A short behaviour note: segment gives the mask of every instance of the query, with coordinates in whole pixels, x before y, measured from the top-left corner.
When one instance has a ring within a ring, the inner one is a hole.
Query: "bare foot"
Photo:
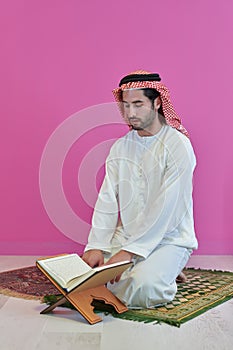
[[[177,276],[176,281],[178,283],[183,283],[187,282],[187,278],[185,274],[182,272]]]

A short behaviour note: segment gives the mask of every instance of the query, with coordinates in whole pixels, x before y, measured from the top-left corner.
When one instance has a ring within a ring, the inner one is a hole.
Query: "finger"
[[[98,266],[100,266],[104,265],[104,258],[102,256],[101,259],[100,258]]]
[[[120,274],[116,276],[115,281],[115,282],[119,282],[120,278],[121,278],[121,274]]]
[[[119,281],[121,277],[121,273],[120,275],[117,275],[114,279],[110,280],[110,283],[113,284],[114,284],[114,283]]]

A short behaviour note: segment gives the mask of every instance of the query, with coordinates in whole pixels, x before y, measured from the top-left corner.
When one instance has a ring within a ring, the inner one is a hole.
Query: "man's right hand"
[[[93,267],[100,266],[104,264],[104,258],[103,254],[101,250],[94,249],[86,251],[83,255],[82,258],[87,264],[93,268]]]

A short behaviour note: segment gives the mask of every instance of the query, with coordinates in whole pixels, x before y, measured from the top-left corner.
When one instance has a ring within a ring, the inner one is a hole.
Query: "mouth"
[[[140,122],[140,119],[134,118],[129,118],[129,122],[131,123],[135,123]]]

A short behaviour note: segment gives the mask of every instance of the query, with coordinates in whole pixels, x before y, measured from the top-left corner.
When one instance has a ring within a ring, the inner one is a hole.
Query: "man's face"
[[[153,108],[151,100],[145,96],[142,90],[138,89],[127,90],[123,91],[122,97],[124,116],[128,124],[132,126],[133,129],[138,130],[145,130],[149,131],[152,129],[155,122],[156,114],[156,99],[155,102],[155,108]]]

